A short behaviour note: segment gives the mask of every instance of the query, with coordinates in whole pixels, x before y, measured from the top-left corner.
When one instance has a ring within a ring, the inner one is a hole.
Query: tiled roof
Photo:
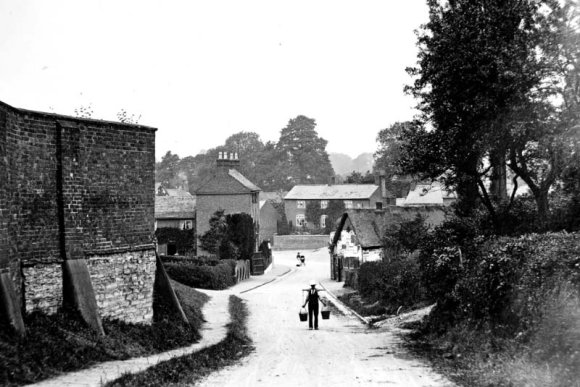
[[[284,198],[286,200],[313,200],[318,199],[322,200],[331,199],[340,199],[344,200],[353,199],[368,199],[380,188],[376,185],[370,184],[345,184],[343,185],[297,185],[292,188]]]
[[[400,207],[392,206],[382,210],[365,209],[347,210],[340,220],[332,244],[334,245],[338,242],[342,230],[347,223],[351,225],[362,248],[373,248],[382,246],[382,239],[387,229],[391,227],[395,227],[404,222],[413,220],[418,213],[425,217],[425,223],[434,226],[441,224],[445,218],[444,210],[440,207]]]
[[[232,194],[258,192],[262,190],[250,181],[235,169],[229,169],[227,172],[219,171],[214,175],[205,181],[196,192],[197,195],[220,194]]]
[[[196,198],[188,193],[187,196],[155,196],[155,219],[193,219],[195,215]]]
[[[170,196],[191,197],[192,195],[188,192],[184,190],[179,188],[175,189],[162,187],[161,183],[155,183],[155,190],[156,196],[158,193],[160,188],[162,188],[163,192],[168,196]]]
[[[454,192],[450,192],[443,188],[439,182],[434,182],[432,183],[417,183],[414,189],[410,190],[404,202],[403,206],[424,205],[443,205],[443,199],[452,198],[456,197]]]

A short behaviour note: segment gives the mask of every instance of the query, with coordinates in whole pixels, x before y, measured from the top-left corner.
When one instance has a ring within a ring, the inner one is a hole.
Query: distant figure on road
[[[319,296],[318,291],[315,287],[316,283],[313,279],[310,282],[311,289],[308,290],[308,294],[303,306],[304,308],[308,302],[308,311],[309,329],[313,329],[313,317],[314,319],[314,329],[318,331],[318,321],[319,307],[318,302],[320,301],[325,307],[326,305]]]
[[[300,254],[300,252],[298,252],[296,258],[298,261],[297,266],[305,266],[305,256]]]

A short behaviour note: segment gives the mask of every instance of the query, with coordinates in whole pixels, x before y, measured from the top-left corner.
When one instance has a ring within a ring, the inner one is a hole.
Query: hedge
[[[520,331],[525,331],[535,326],[542,317],[542,309],[547,298],[562,286],[568,286],[580,292],[580,233],[547,233],[545,234],[530,234],[515,238],[505,237],[490,239],[480,243],[477,256],[470,257],[465,263],[462,274],[452,294],[460,307],[459,311],[463,316],[473,320],[484,320]]]
[[[413,258],[402,258],[387,262],[387,261],[368,262],[361,264],[358,275],[358,289],[361,295],[372,302],[379,301],[387,308],[387,312],[392,313],[396,311],[400,306],[409,307],[421,302],[425,299],[425,293],[421,283],[421,279],[418,262]]]
[[[193,262],[169,262],[164,264],[167,272],[170,277],[175,280],[190,287],[215,290],[222,290],[234,285],[236,283],[235,272],[236,260],[221,260],[215,265],[203,265]]]

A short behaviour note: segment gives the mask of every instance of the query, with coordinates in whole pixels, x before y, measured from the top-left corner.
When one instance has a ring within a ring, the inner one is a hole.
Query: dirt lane
[[[423,363],[410,357],[400,346],[400,340],[387,330],[370,330],[354,317],[332,314],[329,320],[319,319],[319,331],[308,330],[308,322],[299,322],[298,313],[302,300],[301,289],[307,288],[310,279],[321,280],[329,276],[328,254],[326,248],[318,251],[302,251],[306,257],[306,267],[295,267],[296,251],[274,252],[274,265],[285,265],[294,269],[291,273],[269,284],[240,295],[246,300],[250,310],[249,331],[257,350],[240,364],[212,375],[200,384],[204,386],[347,386],[357,385],[366,386],[378,385],[401,386],[442,386],[451,385],[447,380],[436,374]]]

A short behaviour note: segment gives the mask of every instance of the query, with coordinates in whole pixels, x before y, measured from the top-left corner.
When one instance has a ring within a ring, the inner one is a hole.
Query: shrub
[[[195,233],[193,229],[187,230],[182,230],[174,228],[158,228],[155,232],[158,244],[166,244],[170,242],[175,243],[176,249],[178,254],[183,255],[191,254],[195,252]]]
[[[190,287],[217,290],[222,290],[234,285],[236,281],[235,278],[235,270],[236,260],[222,260],[216,265],[201,265],[189,262],[172,262],[164,264],[167,272],[170,277],[175,280]]]
[[[222,259],[250,259],[254,251],[255,241],[255,226],[252,217],[248,214],[244,213],[225,215],[224,210],[219,210],[212,215],[209,221],[210,229],[199,238],[201,248],[212,254],[216,254]]]
[[[372,302],[379,301],[387,307],[387,311],[391,313],[395,312],[399,306],[409,307],[425,300],[425,295],[423,287],[421,286],[419,266],[416,260],[412,258],[407,258],[403,259],[396,259],[389,262],[369,262],[363,263],[360,267],[358,275],[358,289],[361,295]]]
[[[452,217],[444,222],[441,226],[435,228],[433,232],[427,234],[420,246],[419,261],[422,283],[428,293],[431,300],[438,302],[440,308],[455,308],[454,289],[462,270],[462,262],[465,257],[473,254],[475,241],[479,227],[475,220],[471,218]]]
[[[465,268],[464,274],[457,285],[456,297],[461,307],[461,313],[472,319],[487,319],[493,324],[524,332],[537,325],[543,314],[542,309],[545,298],[562,284],[569,283],[578,289],[580,285],[580,234],[548,233],[526,235],[516,238],[505,237],[482,241],[479,245],[478,254],[470,258]]]

